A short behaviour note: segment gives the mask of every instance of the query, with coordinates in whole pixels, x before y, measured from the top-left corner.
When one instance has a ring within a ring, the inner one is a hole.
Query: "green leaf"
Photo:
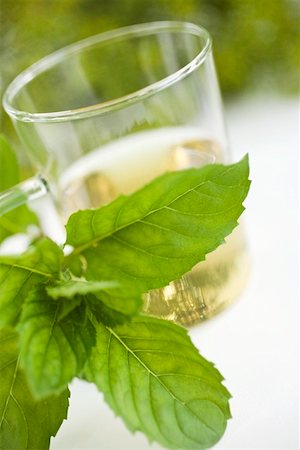
[[[136,295],[132,292],[130,292],[131,296],[129,297],[125,286],[120,286],[120,284],[115,281],[94,281],[74,280],[62,281],[58,282],[54,285],[46,288],[48,295],[53,298],[56,299],[60,297],[73,298],[77,295],[81,295],[85,296],[89,294],[94,294],[93,307],[94,313],[98,306],[98,313],[106,317],[105,322],[110,321],[109,323],[115,323],[115,319],[113,317],[114,311],[122,315],[115,316],[118,324],[122,316],[122,321],[129,319],[124,316],[131,316],[138,313],[141,308],[143,303],[141,295]]]
[[[83,299],[82,297],[78,296],[75,297],[71,299],[60,299],[59,303],[57,305],[59,306],[56,319],[58,323],[59,322],[66,317],[82,303]]]
[[[112,281],[94,281],[74,280],[60,281],[51,286],[47,286],[46,290],[49,296],[55,299],[64,298],[72,299],[72,301],[63,301],[64,309],[60,311],[60,316],[65,315],[76,306],[76,301],[80,303],[83,296],[91,311],[96,316],[98,321],[111,326],[128,321],[132,315],[138,313],[142,306],[142,296],[131,297],[113,296],[110,295],[113,289],[119,287],[119,283]]]
[[[199,169],[193,169],[165,174],[130,196],[123,196],[101,209],[81,211],[72,215],[67,224],[67,242],[76,249],[69,257],[72,263],[84,260],[83,271],[87,279],[116,279],[127,288],[124,295],[134,289],[139,293],[164,286],[169,282],[180,277],[198,262],[205,259],[206,254],[220,245],[237,224],[237,220],[244,209],[242,203],[246,196],[249,188],[248,173],[248,159],[246,156],[241,162],[229,166],[217,165],[209,165]]]
[[[0,263],[8,265],[39,274],[45,277],[58,277],[61,270],[64,255],[62,249],[49,238],[43,238],[33,243],[27,250],[25,253],[17,256],[0,256]]]
[[[16,154],[4,136],[0,133],[0,169],[1,173],[0,182],[0,192],[5,190],[20,182],[18,164],[16,157]],[[37,219],[34,213],[24,205],[11,212],[0,217],[0,242],[10,235],[17,233],[24,233],[30,224],[37,224]]]
[[[49,286],[46,288],[48,295],[55,299],[62,297],[68,298],[72,298],[76,295],[85,295],[91,293],[96,293],[102,290],[110,289],[114,288],[118,285],[116,282],[110,281],[88,282],[84,280],[69,280],[65,281],[61,281],[52,286]]]
[[[131,320],[133,314],[128,314],[128,312],[125,314],[117,310],[110,307],[106,304],[93,295],[89,294],[85,299],[92,314],[96,318],[97,322],[101,322],[103,324],[107,326],[114,326],[122,324]],[[140,303],[142,304],[142,299],[140,299]]]
[[[87,379],[95,383],[104,394],[106,400],[117,415],[121,416],[131,431],[142,431],[151,441],[153,440],[168,448],[201,450],[214,445],[224,433],[230,414],[228,402],[230,395],[222,383],[222,377],[212,364],[204,359],[193,345],[184,329],[170,322],[145,316],[134,317],[133,322],[112,329],[99,324],[97,330],[97,345],[93,351],[85,372]]]
[[[75,302],[76,307],[70,311],[70,307],[66,312],[64,303],[73,304],[70,299],[56,301],[47,295],[44,286],[37,286],[29,295],[23,306],[22,314],[18,328],[20,335],[21,357],[21,366],[25,369],[32,391],[37,398],[61,392],[73,378],[80,373],[88,358],[95,341],[95,330],[87,316],[85,302]]]
[[[23,254],[19,256],[0,256],[0,326],[15,325],[20,314],[23,302],[32,288],[38,283],[44,282],[51,278],[59,275],[63,254],[60,248],[48,238],[44,238],[34,244]]]
[[[28,386],[24,372],[19,368],[18,345],[17,347],[18,335],[14,331],[6,330],[0,330],[0,369],[1,373],[0,396],[0,448],[4,450],[40,450],[49,449],[50,436],[55,436],[62,422],[67,417],[69,391],[65,390],[58,396],[49,397],[41,401],[35,401]]]

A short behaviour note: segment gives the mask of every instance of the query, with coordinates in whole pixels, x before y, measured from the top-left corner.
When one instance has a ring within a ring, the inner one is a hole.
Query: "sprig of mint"
[[[67,225],[67,243],[74,248],[68,256],[49,238],[42,238],[33,243],[25,254],[12,257],[0,256],[0,313],[2,330],[0,370],[4,379],[0,386],[0,449],[48,449],[50,437],[54,435],[66,416],[68,385],[74,377],[81,377],[95,384],[104,394],[105,399],[117,415],[121,417],[130,430],[143,432],[150,440],[172,449],[205,449],[217,442],[224,433],[230,413],[228,402],[230,395],[222,383],[223,378],[214,366],[201,356],[182,327],[174,323],[142,314],[142,295],[150,289],[159,288],[180,277],[224,241],[236,225],[243,208],[242,203],[249,189],[247,156],[241,162],[229,166],[217,165],[165,174],[130,196],[121,196],[110,204],[99,209],[80,211],[71,216]]]

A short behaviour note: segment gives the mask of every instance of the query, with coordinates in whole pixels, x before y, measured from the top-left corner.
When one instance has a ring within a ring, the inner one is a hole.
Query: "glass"
[[[41,60],[19,75],[8,88],[4,96],[4,106],[11,118],[23,144],[37,170],[38,176],[4,193],[0,202],[0,211],[4,212],[32,197],[43,196],[48,186],[63,222],[76,210],[104,205],[120,194],[131,193],[163,172],[228,160],[228,148],[218,85],[213,62],[211,40],[207,31],[193,24],[177,22],[157,22],[132,26],[94,36],[60,50]],[[239,226],[221,247],[212,253],[185,276],[162,289],[151,291],[145,295],[145,311],[189,325],[211,316],[235,299],[243,287],[247,271],[247,258],[242,231]]]

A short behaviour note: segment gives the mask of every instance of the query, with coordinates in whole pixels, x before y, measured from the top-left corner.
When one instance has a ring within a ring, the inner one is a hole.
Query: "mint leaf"
[[[0,182],[0,192],[5,190],[16,184],[20,181],[18,165],[15,152],[14,151],[4,136],[0,133],[0,169],[1,173]],[[0,242],[10,235],[17,233],[24,233],[30,224],[37,224],[37,220],[35,214],[29,210],[27,206],[24,205],[19,207],[15,210],[4,215],[5,216],[0,216]]]
[[[129,297],[123,294],[124,287],[118,283],[113,281],[93,281],[75,280],[71,280],[58,282],[54,285],[46,288],[48,295],[55,299],[60,297],[71,298],[77,295],[81,295],[94,294],[94,298],[100,299],[98,301],[94,301],[94,307],[98,303],[102,312],[104,310],[104,306],[99,303],[105,304],[110,310],[113,310],[125,315],[132,315],[137,313],[140,309],[142,305],[142,300],[141,296],[133,296]],[[117,293],[114,295],[111,294],[117,289]]]
[[[128,320],[130,315],[134,314],[139,310],[142,303],[141,297],[125,302],[116,297],[110,303],[110,297],[105,298],[105,291],[113,289],[120,285],[116,282],[110,281],[88,282],[84,280],[79,280],[73,279],[65,281],[57,281],[55,284],[46,286],[46,291],[49,296],[56,300],[60,299],[60,308],[57,319],[60,320],[67,315],[80,304],[84,300],[93,314],[102,322],[109,325],[118,324]],[[123,310],[125,314],[121,312]],[[104,302],[101,300],[103,298]]]
[[[93,295],[88,295],[85,299],[92,314],[96,319],[99,322],[107,326],[114,326],[122,324],[131,320],[133,314],[123,313],[117,310],[112,308],[108,305],[101,301]],[[140,302],[142,305],[142,300],[140,297]],[[126,306],[127,301],[123,304]]]
[[[17,342],[18,344],[18,336],[16,332],[9,330],[0,330],[0,369],[1,373],[0,396],[0,448],[4,450],[25,450],[48,449],[51,436],[55,436],[62,422],[66,417],[67,414],[69,393],[67,389],[58,396],[48,398],[38,402],[34,400],[28,386],[24,372],[20,369]]]
[[[31,272],[39,274],[45,277],[59,277],[64,256],[61,248],[50,239],[48,238],[43,238],[33,243],[27,250],[25,253],[17,256],[0,256],[0,263],[22,269]]]
[[[82,297],[77,296],[71,299],[60,299],[58,306],[58,310],[56,318],[57,322],[59,322],[66,317],[81,304],[83,300]]]
[[[0,327],[11,325],[15,325],[19,317],[24,300],[30,291],[35,285],[37,283],[43,281],[43,276],[40,275],[33,272],[18,268],[8,264],[2,264],[0,261]]]
[[[59,297],[72,298],[76,295],[85,295],[91,293],[96,293],[102,290],[111,289],[118,285],[116,282],[110,281],[88,282],[83,280],[68,280],[59,282],[52,286],[49,286],[46,288],[48,295],[57,300]]]
[[[0,256],[0,326],[15,325],[21,312],[22,304],[30,291],[36,284],[47,280],[52,277],[58,276],[60,271],[63,254],[60,248],[48,238],[44,238],[37,242],[29,248],[27,252],[19,256]]]
[[[21,357],[21,366],[25,369],[32,392],[37,398],[61,392],[73,378],[80,373],[88,358],[95,341],[95,329],[88,318],[85,303],[75,303],[76,307],[70,311],[70,307],[66,313],[63,302],[72,303],[70,299],[56,301],[47,295],[44,286],[37,286],[29,295],[24,304],[18,329],[20,333]]]
[[[82,271],[87,279],[117,279],[126,289],[122,295],[131,294],[133,288],[137,293],[164,286],[169,282],[180,277],[198,262],[205,259],[205,255],[220,245],[237,224],[237,220],[244,209],[242,203],[249,189],[248,172],[248,159],[246,156],[241,162],[229,166],[211,165],[198,169],[193,169],[165,174],[130,196],[122,196],[103,208],[95,210],[79,211],[71,216],[67,225],[67,242],[75,248],[69,259],[73,265],[79,265],[81,260],[86,260]]]
[[[131,431],[141,430],[151,440],[155,440],[167,448],[204,449],[215,444],[224,433],[227,420],[230,416],[228,401],[230,395],[222,383],[222,377],[213,365],[200,356],[183,328],[166,321],[145,316],[134,317],[133,322],[112,329],[99,324],[97,328],[97,345],[93,351],[85,372],[87,379],[95,383],[104,394],[105,398],[116,414],[121,416]]]

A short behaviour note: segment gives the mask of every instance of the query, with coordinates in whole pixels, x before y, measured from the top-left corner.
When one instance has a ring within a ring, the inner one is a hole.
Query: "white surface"
[[[248,210],[244,213],[252,262],[252,270],[248,286],[243,296],[231,307],[218,316],[191,331],[192,338],[203,355],[214,362],[226,378],[226,385],[232,393],[231,407],[233,418],[230,422],[223,438],[214,448],[221,450],[298,450],[298,336],[297,332],[298,310],[297,281],[298,277],[297,256],[297,156],[299,148],[299,106],[297,100],[257,98],[244,98],[227,108],[227,120],[235,161],[247,151],[250,156],[252,186],[246,205]],[[131,435],[105,404],[95,388],[77,380],[72,386],[72,395],[68,421],[64,423],[57,437],[52,440],[51,450],[77,450],[81,449],[96,450],[134,450],[161,449],[156,445],[150,446],[142,435]]]

